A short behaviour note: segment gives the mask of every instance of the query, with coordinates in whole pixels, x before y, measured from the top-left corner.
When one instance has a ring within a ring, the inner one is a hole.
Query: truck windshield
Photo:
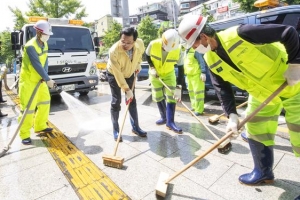
[[[52,26],[52,30],[53,34],[49,39],[48,42],[48,46],[49,52],[55,52],[60,51],[64,53],[65,52],[76,52],[80,51],[87,52],[94,51],[93,41],[92,40],[89,29],[84,28],[72,27]],[[27,28],[26,41],[30,40],[30,39],[36,35],[36,30],[31,26]]]

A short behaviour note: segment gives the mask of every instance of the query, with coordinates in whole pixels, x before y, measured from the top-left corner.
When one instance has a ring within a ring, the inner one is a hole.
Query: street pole
[[[174,24],[173,22],[174,26],[174,29],[176,29],[176,22],[175,9],[175,5],[174,1],[176,0],[172,0],[172,6],[173,10],[172,8],[173,12],[173,16]]]

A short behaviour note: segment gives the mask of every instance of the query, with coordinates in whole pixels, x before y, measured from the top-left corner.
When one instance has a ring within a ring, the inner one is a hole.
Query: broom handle
[[[240,108],[246,105],[248,102],[246,102],[248,101],[244,102],[236,107],[236,109]],[[216,118],[219,118],[225,115],[225,113],[223,113],[217,116],[219,117]]]
[[[231,130],[230,132],[229,132],[219,140],[211,147],[206,151],[202,154],[197,157],[189,163],[182,169],[176,173],[171,177],[167,180],[164,182],[167,184],[179,175],[185,171],[189,168],[207,155],[212,151],[217,148],[220,144],[230,137],[233,133]],[[239,129],[243,126],[244,126],[246,122],[247,122],[251,119],[274,98],[288,85],[287,82],[284,82],[277,90],[268,97],[265,101],[261,103],[259,107],[258,107],[249,115],[243,120],[239,123],[238,128]]]
[[[214,138],[218,140],[219,139],[217,135],[216,135],[202,122],[194,113],[194,112],[189,109],[188,106],[181,101],[181,104],[195,117],[207,130],[208,131],[213,135]],[[163,82],[161,78],[159,78],[160,82],[172,93],[171,89]],[[173,93],[173,97],[175,100],[175,96]]]
[[[131,101],[129,101],[126,107],[126,109],[123,119],[121,126],[121,128],[119,132],[116,144],[114,151],[113,156],[116,156],[117,151],[119,143],[120,143],[120,140],[124,125],[126,118],[129,108]],[[136,74],[133,75],[135,75],[134,78],[132,88],[132,93],[133,91],[135,86],[136,78]]]

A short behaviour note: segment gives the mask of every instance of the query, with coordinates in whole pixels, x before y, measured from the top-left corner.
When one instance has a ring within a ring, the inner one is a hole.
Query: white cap
[[[44,20],[39,20],[34,26],[35,29],[40,32],[47,35],[53,35],[51,28],[51,26],[49,22]]]
[[[198,15],[188,15],[182,20],[179,26],[178,31],[181,38],[185,41],[186,41],[186,48],[188,49],[192,47],[196,39],[200,33],[207,21],[207,17],[202,16]]]
[[[180,38],[177,31],[174,29],[170,29],[166,31],[162,34],[162,44],[165,51],[169,52],[178,48],[179,46],[179,42]]]

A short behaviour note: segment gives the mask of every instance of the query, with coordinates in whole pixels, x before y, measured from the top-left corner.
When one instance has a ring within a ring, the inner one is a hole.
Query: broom
[[[172,177],[168,178],[168,174],[161,172],[159,179],[156,186],[156,194],[160,196],[165,197],[166,195],[168,184],[175,178],[181,174],[192,166],[211,152],[227,139],[230,138],[233,133],[234,132],[230,131],[224,136],[219,140],[211,147],[206,151],[197,157],[189,163],[182,169],[174,174]],[[280,87],[263,102],[249,115],[243,120],[239,123],[238,128],[239,129],[242,127],[250,120],[261,110],[271,101],[288,85],[285,81]]]
[[[123,129],[125,121],[129,108],[131,102],[129,101],[126,107],[126,109],[121,126],[121,128],[119,132],[116,144],[113,155],[104,155],[102,156],[103,162],[103,164],[107,166],[116,168],[121,169],[123,166],[124,158],[119,156],[116,156],[117,151]],[[135,84],[136,80],[136,76],[135,75],[132,87],[132,91],[133,91]]]
[[[231,141],[230,143],[230,139],[228,139],[222,143],[218,148],[218,152],[224,154],[230,151],[232,146]],[[188,106],[181,101],[180,101],[183,106],[200,122],[213,137],[217,140],[219,140],[218,136],[211,131],[198,117],[194,114],[194,112],[189,109]],[[159,78],[160,82],[172,93],[171,89],[160,79],[162,78]],[[175,95],[174,98],[176,98]]]
[[[210,123],[214,123],[218,121],[221,117],[225,115],[225,113],[223,113],[219,115],[214,115],[208,118],[208,120]],[[247,101],[237,106],[236,109],[240,108],[247,104]]]

